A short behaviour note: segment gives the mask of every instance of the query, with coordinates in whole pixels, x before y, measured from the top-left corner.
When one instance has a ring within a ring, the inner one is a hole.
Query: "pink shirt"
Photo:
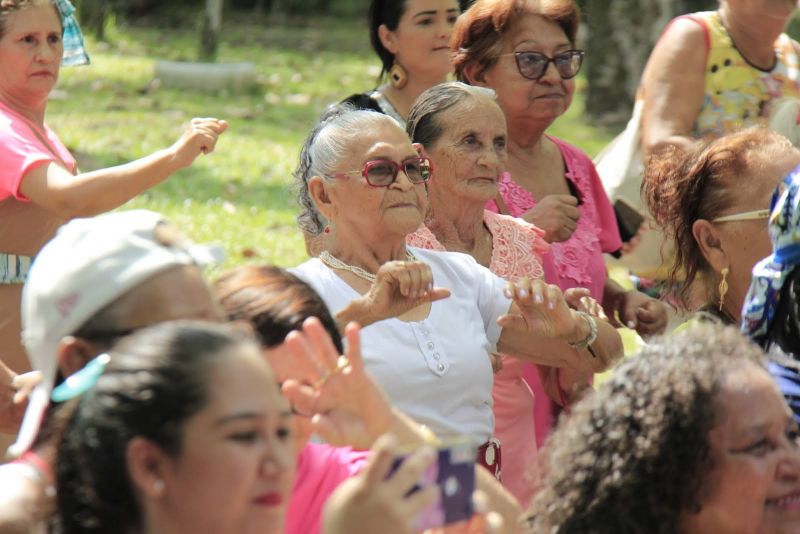
[[[539,465],[534,420],[530,417],[534,409],[534,394],[522,378],[523,362],[511,356],[502,354],[502,370],[495,374],[492,393],[495,422],[494,436],[499,439],[502,449],[502,483],[517,499],[525,509],[539,484]],[[520,219],[485,211],[484,222],[492,236],[492,256],[489,268],[493,273],[507,280],[514,281],[523,277],[540,278],[544,276],[541,259],[548,253],[550,247],[543,239],[544,231]],[[424,226],[406,238],[408,245],[440,251],[445,249],[428,228]]]
[[[33,129],[35,127],[0,101],[0,202],[11,195],[18,200],[26,201],[19,191],[22,179],[27,173],[41,165],[52,162],[59,162],[58,158],[68,165],[68,171],[74,172],[76,165],[76,161],[51,129],[47,127],[41,132],[56,152],[58,159],[52,153],[38,138]]]
[[[616,251],[622,246],[612,206],[603,188],[602,183],[591,159],[579,149],[557,138],[548,136],[559,148],[566,168],[565,177],[575,185],[582,198],[582,203],[579,207],[581,214],[576,230],[567,241],[551,244],[551,254],[541,257],[546,281],[557,285],[563,290],[575,287],[587,287],[595,299],[601,303],[607,275],[603,254]],[[553,425],[553,404],[545,394],[534,365],[526,364],[523,375],[532,388],[537,399],[535,414],[537,438],[541,446]],[[538,203],[530,193],[515,182],[509,173],[504,173],[499,180],[499,191],[511,215],[519,218]],[[499,212],[496,201],[490,201],[485,208],[494,212]]]
[[[335,447],[324,444],[309,443],[303,449],[298,457],[295,481],[286,516],[285,534],[318,534],[321,530],[322,511],[324,504],[336,488],[344,481],[360,472],[366,465],[370,451],[355,451],[348,447]]]

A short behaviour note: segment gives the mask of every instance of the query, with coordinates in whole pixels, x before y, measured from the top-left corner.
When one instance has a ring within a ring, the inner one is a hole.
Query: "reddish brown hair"
[[[454,67],[458,80],[466,82],[465,69],[477,65],[482,74],[495,63],[502,50],[503,38],[515,19],[522,15],[530,14],[540,16],[559,25],[574,47],[580,22],[580,10],[573,0],[477,0],[469,9],[460,16],[455,26],[451,39],[451,49],[455,52]]]
[[[650,158],[641,187],[641,192],[654,219],[667,236],[674,238],[675,259],[668,276],[668,288],[680,298],[683,305],[687,307],[692,283],[699,277],[710,275],[710,267],[693,235],[693,223],[699,219],[713,220],[730,209],[735,199],[734,189],[748,186],[744,178],[758,172],[760,166],[782,152],[792,149],[791,143],[782,136],[762,127],[753,127],[730,134],[688,150],[670,146]]]

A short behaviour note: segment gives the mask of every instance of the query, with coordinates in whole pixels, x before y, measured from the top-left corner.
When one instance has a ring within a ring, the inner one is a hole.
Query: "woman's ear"
[[[395,31],[389,30],[385,24],[381,24],[378,29],[378,36],[382,44],[390,53],[395,54],[397,53],[397,37]]]
[[[488,84],[486,80],[486,69],[476,62],[473,62],[465,67],[463,73],[467,83],[470,85],[484,87],[488,87]]]
[[[412,145],[415,150],[420,157],[429,158],[430,160],[430,158],[426,151],[424,146],[420,143],[413,143]]]
[[[99,354],[98,350],[90,341],[80,338],[72,336],[65,336],[59,343],[57,350],[57,359],[59,371],[64,378],[68,377],[80,370],[90,361],[95,358]]]
[[[308,186],[309,194],[317,209],[327,220],[331,220],[336,212],[335,206],[330,198],[329,184],[325,179],[320,176],[313,176],[308,181]]]
[[[137,494],[144,496],[147,500],[158,500],[166,494],[169,469],[168,463],[173,460],[157,445],[144,437],[135,437],[128,444],[126,452],[126,462],[128,472]]]
[[[712,223],[704,219],[699,219],[694,222],[692,226],[692,233],[704,257],[715,272],[719,273],[724,268],[730,268],[730,263],[721,241],[717,230]]]

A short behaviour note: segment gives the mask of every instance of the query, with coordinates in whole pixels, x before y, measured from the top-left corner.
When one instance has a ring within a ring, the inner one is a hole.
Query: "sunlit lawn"
[[[253,61],[260,75],[258,88],[247,94],[208,93],[155,87],[152,82],[155,59],[194,59],[197,37],[196,30],[119,25],[111,30],[111,44],[88,42],[93,66],[63,70],[59,90],[64,93],[50,102],[47,115],[49,124],[72,150],[89,157],[82,160],[84,168],[117,164],[140,157],[174,142],[192,116],[214,116],[227,119],[232,126],[218,144],[217,151],[122,208],[147,208],[164,213],[197,241],[221,243],[229,253],[225,267],[248,262],[267,262],[285,266],[295,265],[305,258],[302,238],[294,223],[296,208],[290,186],[300,144],[316,117],[329,103],[374,86],[377,62],[370,51],[365,28],[359,21],[307,20],[303,27],[240,17],[227,20],[220,61]],[[552,132],[594,154],[609,141],[611,134],[588,126],[582,113],[582,99],[579,93],[569,112],[553,127]]]

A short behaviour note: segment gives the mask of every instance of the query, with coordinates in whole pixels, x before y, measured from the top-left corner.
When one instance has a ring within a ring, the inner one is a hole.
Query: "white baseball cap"
[[[148,210],[132,210],[101,215],[93,218],[77,219],[65,224],[35,258],[23,288],[21,313],[23,342],[33,369],[42,372],[42,380],[32,392],[16,442],[8,451],[8,456],[15,457],[29,449],[38,432],[58,371],[57,348],[62,338],[74,333],[98,312],[139,284],[169,268],[186,265],[203,265],[220,261],[223,255],[219,247],[198,246],[184,239],[165,239],[164,235],[175,236],[176,232],[168,232],[172,227],[162,215]]]

